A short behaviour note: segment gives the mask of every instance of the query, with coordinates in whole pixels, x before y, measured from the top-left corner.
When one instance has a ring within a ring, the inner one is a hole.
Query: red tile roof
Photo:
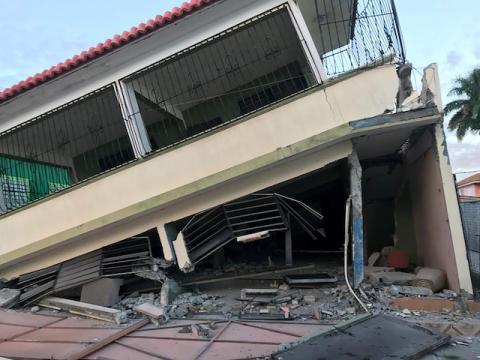
[[[462,187],[468,184],[473,183],[480,183],[480,173],[478,173],[465,179],[457,183],[457,187]]]
[[[0,92],[0,104],[26,91],[51,80],[104,55],[156,30],[174,22],[219,0],[190,0],[190,2],[184,2],[180,7],[176,7],[172,10],[167,12],[162,16],[158,16],[127,31],[93,47],[42,72],[28,78]]]

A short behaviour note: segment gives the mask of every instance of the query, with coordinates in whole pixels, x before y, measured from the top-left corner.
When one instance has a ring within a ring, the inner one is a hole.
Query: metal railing
[[[65,105],[59,108],[0,134],[0,214],[14,210],[27,204],[67,188],[75,184],[128,162],[134,159],[133,153],[120,107],[113,88],[107,87]]]
[[[380,63],[405,63],[405,52],[394,0],[316,0],[316,5],[318,33],[316,38],[316,42],[328,76],[333,76],[363,67],[374,66]]]
[[[163,149],[193,137],[290,96],[317,84],[286,6],[282,6],[265,13],[170,57],[124,79],[127,86],[128,99],[136,110],[130,117],[134,119],[141,115],[153,150]]]

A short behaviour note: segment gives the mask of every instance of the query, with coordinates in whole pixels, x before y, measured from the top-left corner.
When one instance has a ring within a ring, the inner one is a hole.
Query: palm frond
[[[468,129],[469,131],[469,129],[468,125],[464,122],[460,122],[457,128],[456,129],[456,133],[457,139],[461,141],[465,136]]]
[[[452,131],[456,130],[460,125],[464,119],[463,111],[459,110],[461,111],[457,111],[452,117],[449,122],[448,127],[449,130]]]
[[[447,114],[448,114],[452,112],[452,111],[459,110],[463,109],[464,106],[468,104],[468,100],[455,100],[445,105],[444,111],[446,115]]]

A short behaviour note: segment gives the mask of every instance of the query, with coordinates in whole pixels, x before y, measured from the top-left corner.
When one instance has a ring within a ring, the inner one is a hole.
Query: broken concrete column
[[[179,233],[176,239],[173,243],[175,253],[177,261],[178,266],[182,271],[186,273],[190,272],[194,270],[194,265],[189,257],[183,234],[184,233],[180,232]]]
[[[162,245],[163,254],[166,261],[170,263],[174,263],[175,259],[174,249],[172,244],[175,239],[174,230],[170,224],[165,224],[157,227],[157,231]]]
[[[160,301],[161,305],[170,305],[177,297],[182,291],[181,287],[172,279],[167,279],[163,284],[161,289],[160,296]]]
[[[441,90],[437,64],[433,63],[426,67],[423,74],[422,81],[422,89],[419,100],[425,107],[431,107],[436,106],[440,112],[443,111],[443,105],[441,95]]]
[[[5,308],[10,306],[13,305],[20,295],[20,290],[14,289],[4,288],[0,290],[0,308]]]
[[[112,306],[117,303],[120,299],[119,294],[120,287],[123,283],[123,280],[119,279],[102,278],[82,286],[81,295],[81,302],[107,307]]]
[[[409,98],[413,91],[413,87],[411,79],[412,66],[409,62],[405,64],[401,64],[398,68],[397,72],[399,79],[399,89],[397,95],[397,108],[400,108],[406,99]]]
[[[351,210],[351,217],[352,247],[352,261],[354,277],[354,287],[358,289],[364,278],[364,241],[363,218],[362,178],[363,174],[362,167],[357,152],[354,150],[350,156],[348,157],[350,169],[350,190],[352,207]]]

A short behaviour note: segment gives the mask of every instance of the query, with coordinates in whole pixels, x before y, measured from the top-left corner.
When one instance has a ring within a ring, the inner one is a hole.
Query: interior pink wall
[[[459,291],[459,282],[447,212],[440,170],[439,165],[434,147],[430,146],[433,142],[433,137],[427,132],[416,145],[417,149],[411,150],[415,155],[408,167],[408,179],[411,191],[412,210],[419,258],[423,260],[424,266],[443,270],[447,275],[449,286],[453,291]]]

